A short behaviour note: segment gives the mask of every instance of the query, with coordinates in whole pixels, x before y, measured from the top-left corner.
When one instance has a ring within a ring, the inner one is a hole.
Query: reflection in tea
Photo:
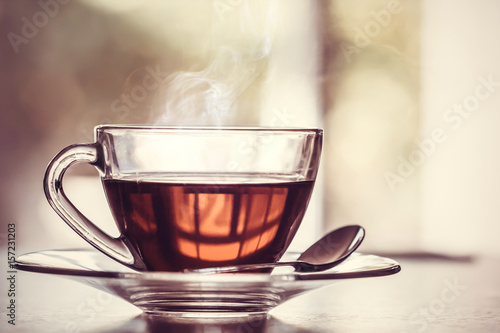
[[[275,261],[281,257],[291,241],[300,224],[313,188],[314,181],[282,181],[259,179],[259,183],[196,183],[168,182],[156,180],[121,180],[111,179],[103,181],[107,197],[114,216],[122,234],[126,237],[141,256],[149,270],[170,271],[179,271],[184,269],[236,264],[268,262]]]

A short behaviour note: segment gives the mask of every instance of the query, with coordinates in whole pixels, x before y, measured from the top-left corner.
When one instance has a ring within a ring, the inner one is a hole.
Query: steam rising
[[[255,80],[262,72],[267,62],[271,49],[276,7],[276,1],[242,1],[235,7],[222,8],[214,6],[214,49],[213,56],[206,69],[196,72],[178,72],[171,75],[161,84],[156,98],[152,122],[158,125],[165,125],[188,126],[192,125],[217,126],[231,125],[234,120],[238,98]]]

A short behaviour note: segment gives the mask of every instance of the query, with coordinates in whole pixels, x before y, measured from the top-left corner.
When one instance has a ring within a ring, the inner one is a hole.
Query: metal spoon
[[[356,225],[350,225],[332,231],[316,242],[300,255],[297,261],[239,265],[185,270],[185,272],[208,273],[225,273],[236,272],[260,269],[274,268],[280,266],[292,266],[298,272],[313,272],[324,271],[337,265],[343,261],[358,248],[364,238],[365,232],[363,227]]]

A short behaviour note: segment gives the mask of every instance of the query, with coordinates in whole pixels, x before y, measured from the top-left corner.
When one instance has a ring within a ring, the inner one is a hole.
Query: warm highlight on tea
[[[256,178],[250,183],[193,183],[152,181],[120,180],[112,179],[103,181],[110,206],[120,230],[140,255],[148,270],[165,271],[179,271],[184,269],[236,264],[271,262],[278,260],[290,243],[302,219],[313,188],[314,181],[280,181]]]

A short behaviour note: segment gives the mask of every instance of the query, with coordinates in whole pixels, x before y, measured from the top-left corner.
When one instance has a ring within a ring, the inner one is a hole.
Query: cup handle
[[[46,197],[49,203],[59,216],[79,235],[97,249],[110,257],[131,268],[139,270],[146,270],[145,265],[138,254],[124,237],[114,238],[104,232],[82,214],[70,201],[65,194],[62,185],[63,176],[67,169],[72,165],[78,163],[87,163],[93,165],[102,175],[104,172],[104,160],[101,146],[95,142],[91,144],[77,144],[66,147],[54,157],[47,167],[44,179],[44,189]]]

